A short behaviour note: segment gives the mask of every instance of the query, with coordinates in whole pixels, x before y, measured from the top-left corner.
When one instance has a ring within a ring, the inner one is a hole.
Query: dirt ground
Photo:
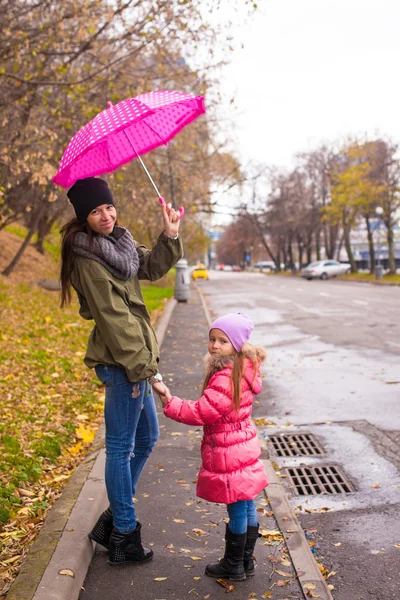
[[[35,283],[40,280],[58,278],[58,267],[51,257],[43,255],[36,250],[32,244],[29,244],[14,270],[8,277],[10,281],[30,284]],[[4,230],[0,230],[0,273],[12,260],[23,242],[23,239],[16,235]]]

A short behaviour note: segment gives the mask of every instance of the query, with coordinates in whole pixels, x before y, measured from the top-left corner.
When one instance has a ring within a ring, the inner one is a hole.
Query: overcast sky
[[[249,25],[235,30],[235,48],[230,66],[224,68],[222,82],[226,103],[223,108],[225,114],[235,116],[236,126],[234,131],[235,147],[244,164],[250,161],[286,167],[292,167],[294,153],[314,149],[324,141],[333,142],[350,134],[387,135],[400,142],[400,0],[260,0],[255,14]],[[236,98],[235,108],[227,103],[232,95]],[[246,45],[241,49],[241,41]]]

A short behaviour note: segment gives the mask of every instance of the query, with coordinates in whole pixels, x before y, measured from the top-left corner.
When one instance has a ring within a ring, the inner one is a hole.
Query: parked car
[[[301,273],[301,277],[310,280],[319,278],[320,279],[325,280],[329,278],[350,273],[351,271],[351,265],[348,263],[341,263],[335,260],[327,260],[323,261],[319,261],[313,262],[308,265],[303,269]]]
[[[252,270],[259,271],[275,271],[276,269],[275,263],[271,261],[260,261],[255,263],[254,263],[252,267]]]
[[[208,270],[204,264],[200,263],[194,267],[194,268],[191,275],[193,280],[200,279],[204,279],[208,280],[209,279],[209,275]]]
[[[242,271],[242,267],[239,265],[233,265],[232,268],[232,270],[237,272]]]
[[[229,265],[225,264],[224,266],[223,264],[223,269],[221,270],[226,271],[232,271],[233,269],[231,265]]]

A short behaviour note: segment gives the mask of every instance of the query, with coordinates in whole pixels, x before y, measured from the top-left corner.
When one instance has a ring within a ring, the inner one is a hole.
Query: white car
[[[320,279],[325,280],[329,278],[350,273],[351,271],[351,265],[348,263],[341,263],[335,260],[327,260],[323,261],[319,261],[313,262],[308,265],[303,269],[301,273],[301,277],[310,280],[319,278]]]
[[[276,269],[275,263],[271,261],[262,261],[255,263],[251,266],[254,271],[261,271],[259,272],[267,271],[272,272],[270,271],[275,271]]]

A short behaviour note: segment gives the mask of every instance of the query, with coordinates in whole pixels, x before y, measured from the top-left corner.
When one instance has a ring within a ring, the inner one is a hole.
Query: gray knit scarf
[[[118,279],[127,280],[136,275],[139,268],[139,257],[132,236],[128,230],[120,226],[115,226],[111,235],[95,235],[93,238],[93,251],[91,252],[89,246],[89,239],[87,233],[81,232],[76,234],[73,246],[73,251],[78,255],[95,260],[108,269],[112,275]]]

